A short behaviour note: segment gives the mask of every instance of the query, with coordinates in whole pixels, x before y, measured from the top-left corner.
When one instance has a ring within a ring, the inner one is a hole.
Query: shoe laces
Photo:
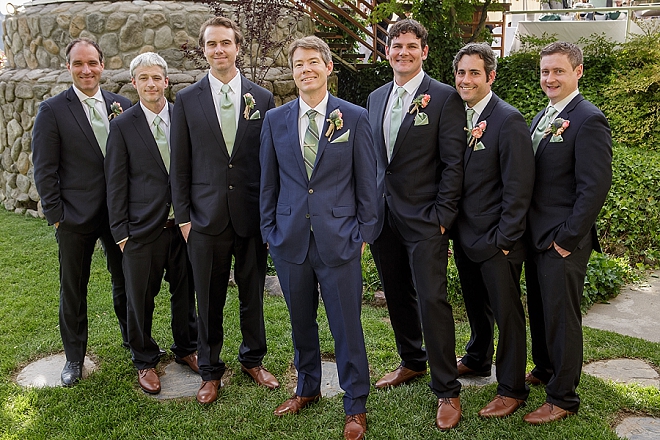
[[[438,407],[443,406],[441,405],[446,404],[453,407],[454,409],[454,406],[451,401],[451,399],[446,397],[447,398],[440,398],[438,402]]]

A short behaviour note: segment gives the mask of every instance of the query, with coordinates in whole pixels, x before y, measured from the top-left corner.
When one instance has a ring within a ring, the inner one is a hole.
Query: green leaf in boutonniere
[[[244,113],[243,115],[245,119],[253,119],[250,115],[251,110],[255,107],[256,103],[256,101],[253,96],[249,93],[247,93],[243,95],[243,96],[245,103],[245,108]],[[259,119],[259,117],[258,117],[254,119]],[[257,112],[254,113],[258,113],[258,110]]]
[[[563,142],[562,133],[570,126],[570,121],[562,118],[557,118],[551,122],[546,130],[545,130],[543,138],[547,137],[550,133],[552,136],[550,142],[552,143]]]
[[[469,132],[468,145],[469,148],[473,148],[474,152],[475,151],[486,148],[479,140],[482,136],[487,127],[487,123],[485,120],[480,122],[474,127],[470,131],[465,127],[465,131]],[[481,144],[481,148],[476,148],[478,144]]]
[[[330,113],[328,118],[329,126],[325,134],[329,141],[330,141],[333,134],[335,130],[341,130],[343,126],[343,122],[342,115],[341,111],[339,109],[335,109]]]
[[[121,104],[115,101],[111,104],[110,109],[110,114],[108,117],[109,120],[111,120],[123,113],[123,109],[121,106]]]

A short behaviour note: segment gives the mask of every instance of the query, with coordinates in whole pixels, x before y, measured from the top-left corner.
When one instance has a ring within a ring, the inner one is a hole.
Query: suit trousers
[[[60,294],[59,317],[60,331],[67,361],[83,361],[85,356],[88,337],[87,297],[91,266],[91,260],[97,240],[100,239],[106,256],[107,268],[111,275],[113,303],[115,313],[118,319],[123,342],[126,347],[128,342],[127,319],[127,303],[124,277],[122,269],[122,253],[112,237],[108,223],[104,221],[93,231],[89,233],[80,233],[59,227],[55,232],[59,250],[60,276]]]
[[[554,248],[541,252],[533,252],[528,259],[525,266],[528,308],[532,343],[532,356],[535,366],[532,372],[536,377],[547,383],[546,387],[547,401],[568,411],[577,412],[580,402],[576,389],[579,383],[583,359],[582,317],[580,307],[588,261],[592,250],[592,236],[589,232],[581,241],[577,248],[567,257],[563,258]]]
[[[298,372],[297,395],[307,397],[320,394],[321,378],[321,358],[318,333],[317,314],[319,299],[318,285],[320,285],[322,297],[335,345],[335,353],[340,386],[345,392],[343,403],[345,413],[349,415],[366,412],[366,401],[370,387],[369,370],[360,316],[361,312],[362,288],[361,262],[358,254],[351,260],[339,266],[331,267],[323,264],[312,232],[306,260],[301,264],[296,264],[274,257],[274,262],[288,308],[290,316],[294,349],[294,364]]]
[[[525,253],[524,246],[519,242],[506,256],[499,250],[493,257],[481,262],[475,262],[469,259],[459,242],[454,240],[454,256],[461,283],[465,305],[471,330],[471,337],[466,347],[466,354],[462,359],[463,364],[478,372],[490,372],[493,353],[493,322],[497,322],[499,333],[496,361],[496,372],[498,383],[497,394],[524,400],[529,396],[529,388],[525,382],[526,354],[526,326],[523,306],[521,300],[520,279]]]
[[[154,368],[159,361],[159,346],[151,336],[155,297],[160,291],[164,274],[169,285],[171,312],[171,326],[173,338],[172,351],[177,357],[184,357],[196,351],[197,345],[197,331],[193,277],[187,255],[185,243],[178,227],[165,228],[157,239],[149,243],[139,243],[129,239],[124,247],[123,262],[128,302],[128,333],[133,362],[137,369]]]
[[[383,284],[391,322],[394,330],[397,347],[402,354],[417,353],[412,362],[408,362],[402,355],[403,365],[415,371],[425,370],[421,348],[420,334],[423,336],[431,372],[431,388],[438,398],[451,398],[459,396],[461,385],[458,380],[455,352],[455,329],[451,306],[447,300],[448,235],[438,231],[436,235],[417,242],[407,242],[395,228],[394,219],[390,216],[389,221],[384,223],[382,232],[372,247],[376,264]],[[408,270],[413,283],[415,295],[404,280],[408,277]],[[406,287],[402,290],[396,290],[397,286]],[[396,288],[388,291],[388,286]]]
[[[230,221],[226,229],[218,235],[208,235],[191,229],[188,239],[188,253],[192,266],[197,297],[198,315],[198,363],[202,380],[220,380],[226,368],[224,361],[220,357],[224,339],[223,322],[223,311],[226,300],[227,290],[233,256],[235,260],[234,265],[234,276],[238,289],[240,313],[240,327],[243,340],[239,348],[238,359],[247,369],[261,365],[267,350],[263,310],[263,300],[267,262],[267,247],[262,242],[260,235],[242,237],[236,234]]]

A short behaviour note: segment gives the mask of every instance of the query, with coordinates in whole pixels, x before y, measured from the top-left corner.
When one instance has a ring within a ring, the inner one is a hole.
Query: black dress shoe
[[[70,387],[79,381],[82,377],[82,368],[83,362],[77,362],[67,361],[61,373],[61,382],[64,387]]]

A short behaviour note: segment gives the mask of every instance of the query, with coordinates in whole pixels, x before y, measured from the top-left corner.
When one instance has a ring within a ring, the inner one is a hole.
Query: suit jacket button
[[[314,190],[313,192],[313,189],[309,189],[308,192],[309,194],[313,194]]]
[[[388,175],[391,175],[392,174],[391,171],[386,171],[387,176]]]
[[[231,170],[233,168],[233,164],[229,164],[228,166]]]
[[[234,186],[233,185],[229,185],[229,190],[233,190],[234,188]]]
[[[309,219],[311,217],[309,216],[311,215],[307,214],[306,213],[305,218]]]

